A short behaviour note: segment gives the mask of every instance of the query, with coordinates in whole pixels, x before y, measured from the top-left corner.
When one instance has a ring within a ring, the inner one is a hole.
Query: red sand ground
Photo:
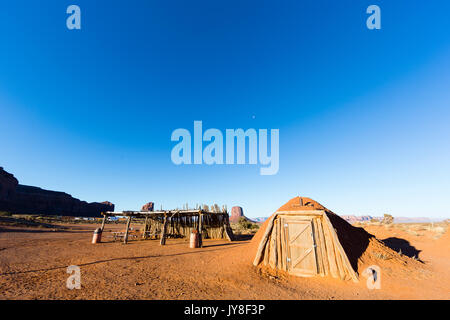
[[[404,257],[404,263],[399,263],[396,259],[382,260],[382,290],[368,290],[364,278],[357,284],[329,278],[300,278],[252,267],[256,242],[244,241],[233,242],[204,240],[205,247],[200,249],[189,249],[186,240],[168,240],[167,246],[159,246],[159,240],[133,241],[127,245],[111,241],[106,231],[103,236],[108,242],[96,245],[90,243],[95,225],[76,225],[65,231],[53,231],[46,229],[3,227],[0,232],[0,299],[7,299],[450,299],[450,279],[448,271],[450,264],[449,248],[450,238],[448,234],[437,240],[427,236],[415,237],[394,228],[388,230],[383,227],[369,227],[368,231],[382,239],[395,235],[407,240],[421,252],[420,257],[425,264]],[[69,264],[81,266],[82,287],[79,291],[66,289],[66,268]],[[108,225],[106,230],[122,230],[124,225]],[[363,264],[370,264],[372,259],[369,255]]]

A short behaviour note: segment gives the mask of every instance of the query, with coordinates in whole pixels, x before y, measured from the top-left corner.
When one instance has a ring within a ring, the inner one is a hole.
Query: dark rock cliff
[[[96,203],[88,203],[75,198],[68,194],[63,192],[51,191],[32,186],[20,185],[15,177],[11,174],[5,171],[0,166],[0,211],[6,211],[19,214],[30,214],[53,215],[68,216],[91,217],[100,216],[101,212],[114,211],[114,204],[108,202]]]

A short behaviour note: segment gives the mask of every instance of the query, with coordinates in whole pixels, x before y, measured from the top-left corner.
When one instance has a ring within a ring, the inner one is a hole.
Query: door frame
[[[286,251],[286,265],[288,273],[296,275],[305,276],[315,276],[319,274],[317,256],[317,242],[315,238],[315,232],[313,223],[312,218],[306,217],[283,217],[280,222],[282,223],[282,239],[284,240]],[[311,253],[314,255],[314,270],[309,271],[305,269],[293,270],[292,264],[291,251],[289,237],[289,223],[295,223],[308,224],[310,228],[311,232],[311,236],[313,245]]]

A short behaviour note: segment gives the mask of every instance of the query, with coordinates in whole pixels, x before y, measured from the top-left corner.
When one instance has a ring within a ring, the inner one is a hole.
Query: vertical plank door
[[[311,221],[290,221],[286,219],[285,228],[288,251],[287,254],[288,272],[298,275],[310,276],[318,274],[318,269],[316,255],[316,246]]]

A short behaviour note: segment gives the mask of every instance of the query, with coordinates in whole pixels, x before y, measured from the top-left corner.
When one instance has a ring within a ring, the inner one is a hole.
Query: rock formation
[[[5,171],[4,171],[2,167],[0,167],[0,202],[5,201],[14,195],[16,189],[18,184],[18,180],[11,174]]]
[[[37,187],[22,185],[19,184],[17,179],[11,174],[5,171],[0,166],[0,211],[6,211],[21,214],[34,214],[49,215],[72,216],[86,217],[99,216],[103,212],[110,211],[114,211],[114,204],[109,202],[97,203],[88,203],[77,199],[66,193],[46,190]]]
[[[341,215],[342,218],[351,224],[359,222],[369,222],[372,220],[379,220],[382,218],[370,216],[368,215],[364,216],[346,215]]]
[[[233,206],[231,210],[230,222],[235,223],[239,222],[239,219],[242,217],[251,222],[256,222],[244,216],[242,207],[237,206]]]
[[[152,202],[150,202],[146,204],[141,208],[141,211],[144,211],[149,212],[154,211],[154,203]]]
[[[238,222],[241,217],[244,217],[243,212],[243,211],[242,207],[237,206],[233,206],[231,210],[230,222],[234,222],[234,223]]]

